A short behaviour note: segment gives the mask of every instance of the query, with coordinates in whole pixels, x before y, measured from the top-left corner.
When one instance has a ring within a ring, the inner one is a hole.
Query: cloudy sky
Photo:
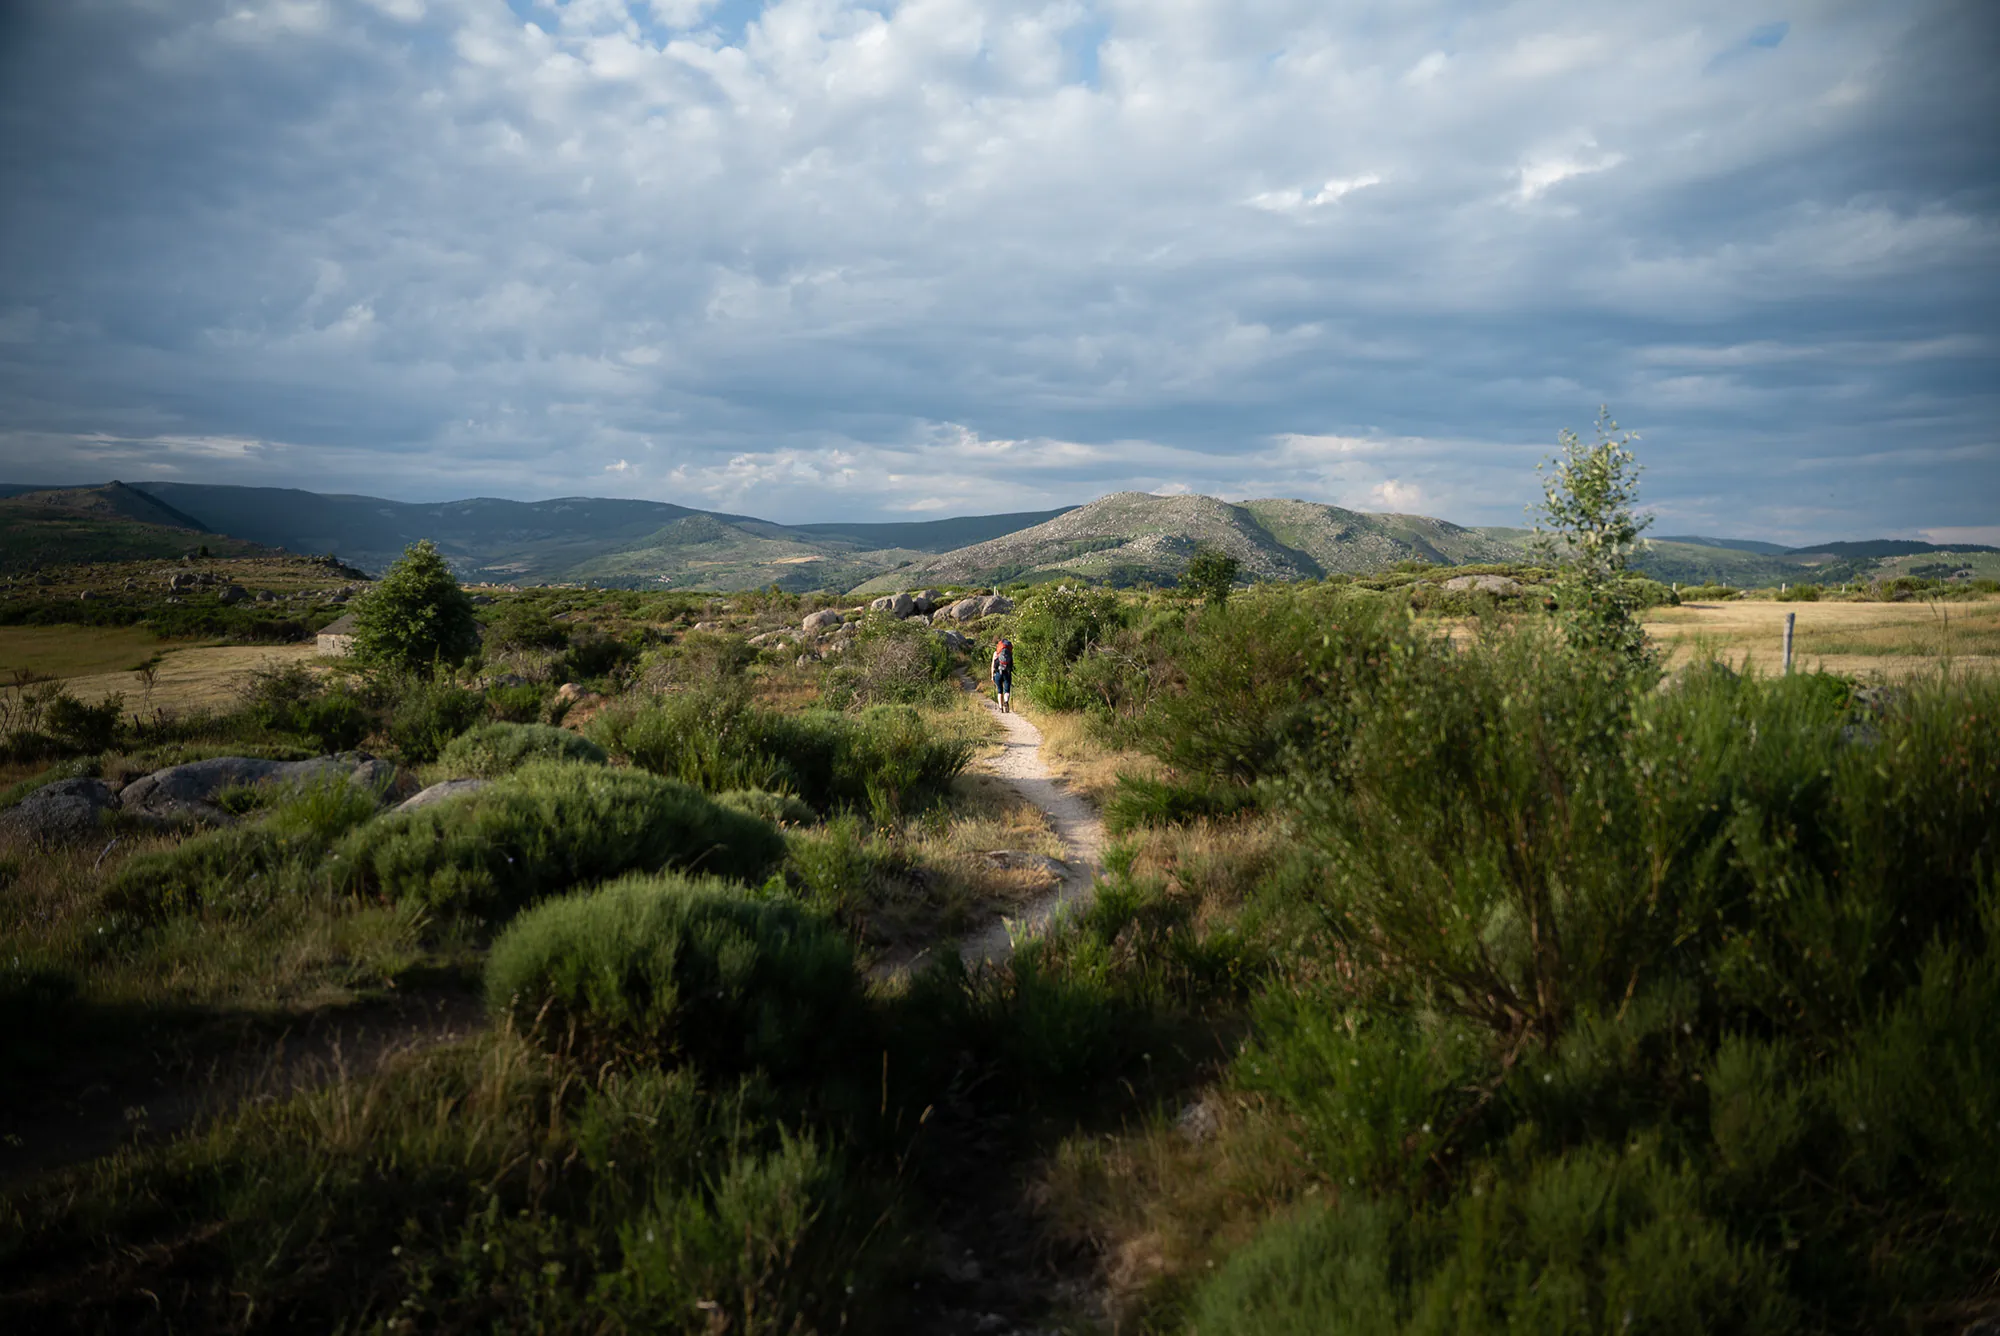
[[[786,520],[923,517],[1058,505],[1121,489],[1292,496],[1483,523],[1517,523],[1559,427],[1587,428],[1600,402],[1637,430],[1661,530],[1805,539],[1896,534],[2000,540],[2000,14],[1987,0],[1856,3],[1370,3],[1209,0],[0,0],[0,481],[155,479],[288,485],[399,497],[635,495]]]

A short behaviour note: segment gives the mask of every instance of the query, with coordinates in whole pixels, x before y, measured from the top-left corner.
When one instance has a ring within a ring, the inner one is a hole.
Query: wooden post
[[[1787,612],[1785,620],[1783,639],[1783,673],[1788,676],[1792,674],[1793,660],[1793,643],[1796,612]]]

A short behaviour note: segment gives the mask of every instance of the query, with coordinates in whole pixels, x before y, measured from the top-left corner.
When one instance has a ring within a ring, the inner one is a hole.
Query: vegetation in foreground
[[[898,982],[870,977],[885,911],[954,894],[938,832],[972,819],[962,698],[935,689],[961,666],[916,630],[879,627],[838,665],[802,664],[713,628],[653,642],[553,620],[540,596],[492,610],[484,661],[425,676],[268,679],[240,714],[170,740],[120,735],[57,764],[116,774],[224,734],[298,748],[353,728],[437,778],[480,775],[489,786],[403,815],[348,786],[242,798],[235,826],[11,862],[0,986],[8,1075],[50,1076],[77,1053],[115,1055],[134,1003],[190,1027],[196,1012],[282,1004],[289,988],[454,989],[485,1010],[485,1032],[246,1105],[199,1128],[13,1186],[0,1201],[0,1313],[24,1329],[978,1330],[988,1311],[1014,1324],[1147,1332],[1964,1331],[2000,1313],[2000,883],[2000,680],[1940,670],[1882,692],[1819,673],[1757,680],[1702,662],[1667,675],[1620,623],[1636,611],[1613,555],[1582,627],[1472,591],[1457,643],[1386,580],[1238,588],[1198,570],[1184,599],[1050,587],[983,631],[1015,639],[1024,703],[1127,766],[1105,814],[1120,835],[1091,906],[993,971],[968,974],[951,957]],[[612,701],[578,735],[552,685],[587,660]]]

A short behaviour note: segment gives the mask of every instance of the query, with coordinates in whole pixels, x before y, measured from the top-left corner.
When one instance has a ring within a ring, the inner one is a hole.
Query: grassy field
[[[1647,632],[1669,650],[1669,662],[1687,662],[1691,656],[1709,653],[1755,672],[1769,673],[1781,667],[1785,616],[1795,615],[1794,668],[1897,679],[1949,660],[1960,669],[1990,671],[2000,666],[2000,597],[1980,601],[1941,603],[1784,603],[1752,600],[1654,609],[1645,618]]]
[[[7,681],[24,672],[38,677],[71,679],[129,670],[167,646],[143,627],[58,626],[0,626],[0,681]]]

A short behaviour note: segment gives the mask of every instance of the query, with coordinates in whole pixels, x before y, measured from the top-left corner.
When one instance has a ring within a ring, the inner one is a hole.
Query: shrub
[[[940,635],[925,625],[874,615],[865,621],[839,665],[827,674],[821,697],[830,708],[845,710],[871,705],[941,703],[953,694],[951,653]]]
[[[1106,804],[1104,814],[1105,827],[1115,835],[1143,827],[1162,827],[1199,819],[1225,817],[1256,809],[1257,797],[1251,789],[1208,781],[1184,783],[1120,774],[1115,792]]]
[[[425,539],[409,547],[359,603],[355,612],[354,649],[360,659],[406,672],[430,671],[438,665],[459,663],[479,647],[479,629],[473,606],[432,541]]]
[[[778,1074],[801,1074],[826,1063],[851,1035],[858,1019],[859,981],[845,936],[791,902],[745,900],[716,882],[669,876],[630,876],[594,890],[545,902],[521,914],[494,943],[486,969],[488,1005],[551,1038],[574,1036],[590,1050],[690,1062],[711,1075],[762,1069]]]
[[[495,720],[510,723],[534,723],[542,720],[545,699],[548,694],[542,686],[529,682],[488,686],[485,692],[487,711]]]
[[[794,796],[761,790],[747,789],[726,791],[715,796],[717,804],[760,818],[780,826],[809,825],[818,819],[812,808]]]
[[[575,732],[547,725],[496,722],[475,728],[452,739],[439,754],[438,764],[452,776],[494,778],[511,773],[533,760],[570,761],[604,764],[607,758],[600,747]]]
[[[377,815],[380,796],[342,778],[307,787],[277,803],[259,820],[196,835],[165,851],[138,854],[119,866],[106,884],[102,902],[109,911],[144,921],[185,913],[216,913],[231,917],[253,916],[275,901],[307,892],[323,872],[322,860],[338,838]]]
[[[535,762],[462,802],[389,815],[350,835],[336,851],[350,886],[400,900],[497,920],[552,892],[636,870],[684,869],[751,882],[760,881],[784,855],[783,837],[766,822],[722,807],[685,785],[640,772],[587,764]]]
[[[954,731],[944,732],[907,707],[881,706],[850,716],[823,710],[786,714],[754,704],[742,690],[728,685],[671,693],[653,706],[607,711],[591,724],[591,735],[611,751],[624,754],[638,766],[712,792],[753,789],[794,794],[821,812],[856,807],[887,817],[922,810],[941,800],[971,757],[971,742]]]
[[[122,695],[115,694],[96,705],[85,704],[66,691],[61,691],[48,701],[42,719],[41,729],[67,751],[86,754],[105,751],[115,745],[123,719],[124,703]]]
[[[1190,559],[1180,577],[1180,590],[1184,596],[1199,600],[1207,607],[1219,607],[1226,602],[1239,574],[1241,562],[1217,548],[1203,545]]]
[[[1789,584],[1774,595],[1777,602],[1816,602],[1821,600],[1822,588],[1815,584]]]
[[[429,677],[412,674],[391,688],[396,694],[385,733],[404,759],[415,764],[435,760],[452,740],[478,722],[485,714],[484,701],[477,693],[460,686],[445,676]]]

